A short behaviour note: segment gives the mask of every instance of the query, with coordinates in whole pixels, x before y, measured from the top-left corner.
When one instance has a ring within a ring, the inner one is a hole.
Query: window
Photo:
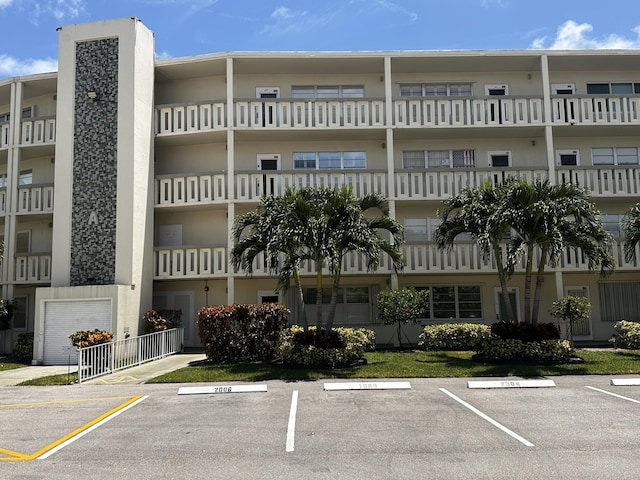
[[[499,152],[489,152],[488,157],[489,155],[488,163],[489,167],[500,168],[507,167],[511,167],[511,151],[501,151]]]
[[[472,96],[473,92],[472,83],[452,83],[450,84],[406,84],[400,85],[400,97],[424,97],[447,96]]]
[[[575,93],[575,84],[552,84],[552,93],[555,95],[570,95]]]
[[[364,98],[364,86],[292,86],[292,98],[301,98],[305,99],[314,98],[324,99],[339,98]]]
[[[12,328],[16,330],[23,330],[27,329],[28,307],[28,297],[25,295],[16,295],[13,300],[14,304],[14,308],[12,320]]]
[[[31,185],[33,181],[33,174],[31,169],[27,170],[20,171],[19,180],[19,185]]]
[[[2,113],[4,114],[0,114],[0,123],[8,123],[10,119],[10,114],[8,113]]]
[[[34,117],[34,107],[32,106],[30,107],[26,107],[22,109],[22,117],[23,119],[30,118]]]
[[[599,291],[601,307],[601,318],[603,322],[616,322],[622,319],[630,321],[640,321],[640,282],[601,282],[599,285]]]
[[[476,163],[475,158],[475,150],[429,150],[427,151],[403,151],[403,168],[425,168],[425,166],[429,168],[456,168],[475,167]]]
[[[579,165],[579,150],[557,150],[556,153],[556,161],[557,165],[562,166],[574,166]]]
[[[0,188],[6,188],[7,186],[7,175],[6,173],[4,174],[0,174]]]
[[[417,243],[424,244],[433,241],[434,233],[442,221],[438,218],[407,218],[404,220],[405,234],[405,243]]]
[[[294,169],[330,169],[334,170],[347,169],[361,169],[366,168],[366,152],[293,152],[293,161]]]
[[[624,82],[603,82],[599,83],[587,83],[587,93],[590,94],[636,94],[640,93],[640,83]]]
[[[600,216],[602,220],[604,229],[609,233],[616,239],[620,239],[624,238],[623,228],[622,224],[623,216],[615,214],[605,214]]]
[[[592,161],[593,165],[637,165],[639,162],[639,155],[637,147],[600,147],[596,148],[592,148]]]
[[[432,320],[469,319],[479,320],[482,319],[482,311],[481,290],[479,286],[459,285],[454,286],[445,286],[417,287],[418,290],[428,289],[430,293],[429,298],[429,307],[427,310],[427,318]]]

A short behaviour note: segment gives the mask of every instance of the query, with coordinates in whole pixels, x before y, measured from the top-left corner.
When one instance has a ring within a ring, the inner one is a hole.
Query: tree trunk
[[[528,245],[527,250],[527,255],[525,276],[524,295],[524,303],[525,301],[524,310],[525,314],[524,319],[525,323],[532,324],[531,301],[531,289],[532,279],[533,257],[533,247]]]
[[[539,307],[541,296],[542,286],[544,279],[544,270],[546,262],[547,254],[546,249],[543,249],[541,254],[540,261],[537,272],[536,285],[534,296],[532,315],[531,322],[534,326],[537,323],[539,311]]]
[[[500,257],[501,252],[499,246],[494,249],[494,254],[496,258],[496,263],[500,282],[501,290],[505,305],[506,315],[509,320],[517,320],[517,318],[514,314],[511,302],[510,301],[508,293],[508,289],[506,279],[506,275],[502,261]]]
[[[340,275],[339,273],[334,275],[333,281],[332,292],[331,298],[326,327],[327,333],[330,333],[334,323],[337,304],[338,295],[339,289]]]
[[[294,280],[296,288],[296,294],[298,306],[298,318],[299,322],[303,327],[305,333],[309,332],[308,331],[308,322],[306,316],[304,297],[303,289],[301,283],[298,269],[296,267],[294,270]]]
[[[322,299],[323,295],[322,276],[322,263],[316,260],[316,323],[316,327],[318,334],[321,334],[323,321],[322,318]]]

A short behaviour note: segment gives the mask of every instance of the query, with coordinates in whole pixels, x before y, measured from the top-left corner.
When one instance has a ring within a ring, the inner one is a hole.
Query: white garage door
[[[64,300],[46,300],[44,306],[44,353],[43,364],[48,365],[58,365],[77,364],[77,355],[70,342],[69,335],[79,330],[91,330],[96,329],[112,331],[112,325],[111,321],[112,313],[111,299],[85,299],[76,301]]]

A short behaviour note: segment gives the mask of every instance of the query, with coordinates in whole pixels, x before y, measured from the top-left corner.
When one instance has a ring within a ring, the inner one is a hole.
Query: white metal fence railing
[[[183,344],[183,328],[176,328],[99,345],[78,349],[78,383],[103,375],[138,365],[150,361],[162,358],[181,351]]]

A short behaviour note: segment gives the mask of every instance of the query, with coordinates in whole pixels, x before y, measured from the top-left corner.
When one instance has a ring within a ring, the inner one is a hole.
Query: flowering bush
[[[283,364],[308,367],[324,367],[334,368],[352,365],[364,359],[365,351],[371,351],[375,349],[375,333],[367,329],[357,329],[340,327],[334,329],[326,335],[319,335],[314,327],[310,327],[306,334],[301,326],[293,326],[282,332],[280,344],[278,348],[278,354]]]
[[[617,348],[632,349],[640,349],[640,323],[623,320],[616,323],[614,326],[615,333],[609,341]]]
[[[395,290],[384,290],[379,292],[377,296],[378,316],[386,325],[397,324],[397,336],[400,347],[402,347],[402,340],[401,327],[403,323],[409,323],[416,324],[419,318],[424,318],[427,314],[429,298],[429,290],[417,290],[413,288],[403,288]]]
[[[91,330],[78,331],[69,335],[72,344],[77,348],[85,348],[90,346],[113,342],[113,334],[107,331],[97,329]]]
[[[181,322],[182,310],[150,310],[143,315],[144,327],[145,334],[176,328],[181,326]]]
[[[562,363],[568,361],[573,354],[573,349],[570,342],[565,340],[544,340],[537,342],[526,342],[516,339],[502,339],[494,337],[489,337],[478,342],[476,350],[479,356],[482,360],[493,361],[522,361],[540,363]]]
[[[480,324],[458,323],[442,324],[425,326],[420,336],[419,347],[425,350],[438,351],[465,351],[474,350],[479,340],[488,338],[492,333],[488,325]]]
[[[205,353],[208,359],[217,363],[232,363],[248,361],[274,360],[281,331],[286,327],[290,311],[281,304],[250,304],[246,305],[236,304],[229,306],[203,306],[198,313],[197,325],[200,339],[205,348]]]

